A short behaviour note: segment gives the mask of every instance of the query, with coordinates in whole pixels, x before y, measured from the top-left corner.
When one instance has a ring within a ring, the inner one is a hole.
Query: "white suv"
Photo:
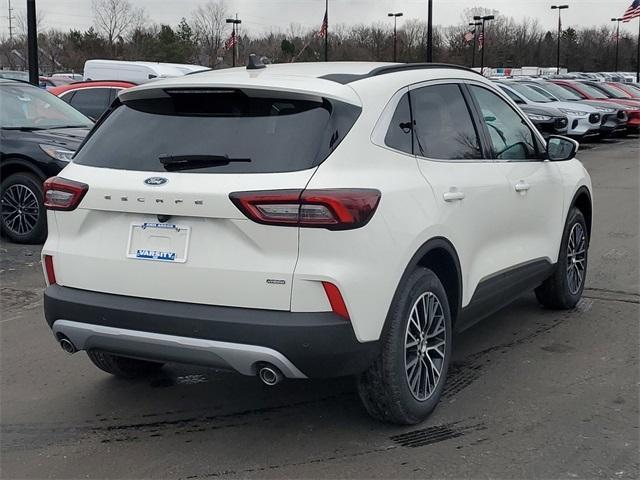
[[[572,308],[584,288],[592,210],[590,178],[580,162],[574,159],[577,142],[552,136],[547,146],[532,124],[505,94],[478,74],[465,68],[433,64],[323,63],[264,66],[252,61],[248,68],[201,73],[124,90],[62,174],[45,182],[50,234],[42,252],[46,279],[45,314],[53,333],[66,351],[85,350],[98,367],[115,375],[130,377],[152,372],[168,361],[226,368],[275,384],[282,379],[355,375],[365,408],[376,418],[407,425],[423,420],[434,408],[443,389],[451,356],[452,335],[534,288],[541,303],[550,308]]]

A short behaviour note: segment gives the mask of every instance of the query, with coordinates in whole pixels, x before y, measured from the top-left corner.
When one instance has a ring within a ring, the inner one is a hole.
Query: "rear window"
[[[114,109],[86,141],[74,159],[77,164],[117,169],[161,172],[168,171],[160,159],[198,159],[179,170],[191,173],[266,173],[299,171],[317,166],[335,149],[354,124],[360,112],[360,108],[349,104],[319,98],[309,99],[266,98],[249,96],[240,91],[174,91],[166,91],[167,97],[131,101]]]

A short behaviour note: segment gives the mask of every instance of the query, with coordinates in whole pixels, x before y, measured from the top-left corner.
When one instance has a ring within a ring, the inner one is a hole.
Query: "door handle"
[[[443,195],[444,201],[449,202],[461,200],[465,198],[465,196],[464,192],[459,191],[455,190],[451,190],[453,191],[445,192]]]
[[[531,187],[531,185],[526,182],[522,180],[515,184],[515,191],[518,192],[524,192],[528,191]]]

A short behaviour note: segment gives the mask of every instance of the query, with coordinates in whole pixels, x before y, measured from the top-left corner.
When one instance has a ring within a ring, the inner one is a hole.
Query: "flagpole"
[[[638,17],[638,31],[637,52],[637,63],[636,80],[639,84],[640,82],[640,17]]]
[[[328,6],[329,2],[326,0],[325,3],[326,29],[325,38],[324,36],[325,46],[324,44],[325,52],[324,59],[326,63],[328,60],[328,43],[329,27]]]

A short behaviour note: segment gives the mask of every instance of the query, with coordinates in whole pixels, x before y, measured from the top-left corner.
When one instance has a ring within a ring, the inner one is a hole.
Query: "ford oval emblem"
[[[146,179],[145,178],[144,183],[147,185],[154,186],[158,186],[166,184],[168,181],[168,179],[163,177],[150,177]]]

